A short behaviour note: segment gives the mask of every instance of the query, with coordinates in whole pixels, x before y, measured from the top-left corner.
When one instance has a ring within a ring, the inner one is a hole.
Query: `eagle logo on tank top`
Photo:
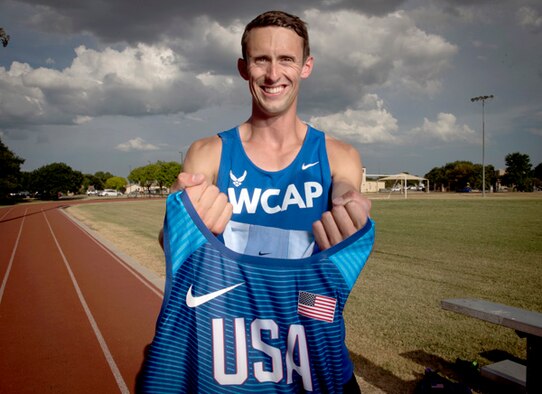
[[[245,170],[242,176],[238,177],[238,178],[234,175],[232,171],[230,169],[230,178],[235,186],[237,187],[241,186],[242,182],[246,179],[247,173],[247,171]]]

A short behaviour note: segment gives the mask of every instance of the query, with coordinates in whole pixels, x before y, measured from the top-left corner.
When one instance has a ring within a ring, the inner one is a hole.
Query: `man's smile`
[[[282,92],[285,88],[284,86],[277,86],[275,87],[263,87],[263,89],[266,93],[271,94],[278,94]]]

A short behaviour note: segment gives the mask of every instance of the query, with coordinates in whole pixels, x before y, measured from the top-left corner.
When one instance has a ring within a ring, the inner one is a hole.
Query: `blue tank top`
[[[312,222],[320,219],[323,212],[329,210],[331,182],[331,176],[327,153],[324,133],[309,126],[304,142],[297,156],[286,168],[274,172],[266,171],[256,166],[248,157],[240,139],[238,127],[218,134],[222,141],[222,152],[217,181],[218,188],[227,195],[233,206],[233,214],[232,219],[223,235],[226,246],[240,253],[279,258],[300,258],[309,256],[313,250]]]
[[[168,196],[164,229],[164,245],[167,277],[163,305],[157,322],[155,336],[144,361],[139,381],[138,392],[151,393],[328,393],[341,393],[345,382],[352,376],[352,364],[344,362],[344,330],[343,309],[356,280],[369,256],[374,242],[374,224],[370,219],[365,227],[341,243],[305,259],[287,260],[242,255],[227,249],[208,229],[198,216],[187,195],[181,192]]]

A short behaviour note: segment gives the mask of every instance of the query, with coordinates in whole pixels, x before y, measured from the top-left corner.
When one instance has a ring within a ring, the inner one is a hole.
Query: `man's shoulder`
[[[221,140],[217,135],[213,135],[213,136],[202,138],[195,141],[191,144],[190,150],[194,153],[210,153],[217,150],[221,149]]]
[[[353,154],[357,154],[357,150],[350,144],[344,141],[338,139],[326,133],[325,135],[326,145],[327,150],[329,154],[348,154],[352,155]]]
[[[214,183],[218,170],[221,153],[221,142],[219,137],[215,135],[216,136],[207,137],[194,141],[189,148],[183,168],[183,171],[191,173],[201,173],[205,175],[209,181]]]
[[[330,136],[326,135],[326,148],[332,176],[334,180],[345,177],[343,176],[350,177],[350,174],[359,172],[361,175],[361,158],[359,152],[354,146],[350,144]]]

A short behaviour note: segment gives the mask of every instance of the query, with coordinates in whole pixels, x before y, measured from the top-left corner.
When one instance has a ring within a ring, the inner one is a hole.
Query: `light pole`
[[[482,102],[482,174],[483,192],[482,196],[485,197],[485,101],[493,98],[493,95],[487,95],[485,96],[480,96],[471,98],[471,102],[480,101]]]

